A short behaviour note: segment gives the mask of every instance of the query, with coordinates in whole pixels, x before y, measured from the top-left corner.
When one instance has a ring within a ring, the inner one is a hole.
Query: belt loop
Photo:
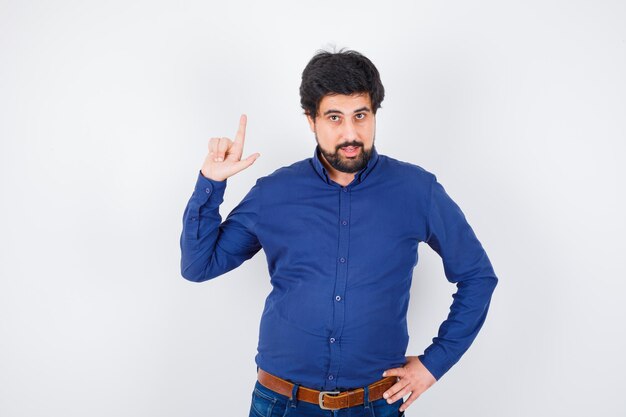
[[[369,396],[369,386],[367,385],[363,387],[364,391],[364,407],[365,409],[369,409],[370,405]]]
[[[297,394],[300,384],[296,383],[294,383],[290,400],[290,404],[292,408],[296,408],[298,403]]]

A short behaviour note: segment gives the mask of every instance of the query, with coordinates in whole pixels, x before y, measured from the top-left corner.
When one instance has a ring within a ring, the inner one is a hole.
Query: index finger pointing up
[[[242,114],[240,118],[239,127],[237,133],[236,132],[235,142],[238,142],[242,147],[245,137],[247,118],[246,114]]]

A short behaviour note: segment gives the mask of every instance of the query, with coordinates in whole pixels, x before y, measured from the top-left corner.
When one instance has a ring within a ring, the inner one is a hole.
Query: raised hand
[[[242,160],[243,148],[245,140],[245,134],[247,119],[246,115],[242,114],[240,118],[239,127],[233,142],[228,137],[214,137],[209,140],[208,148],[209,152],[204,161],[201,171],[202,175],[210,179],[217,181],[222,181],[250,166],[261,154],[257,152]]]

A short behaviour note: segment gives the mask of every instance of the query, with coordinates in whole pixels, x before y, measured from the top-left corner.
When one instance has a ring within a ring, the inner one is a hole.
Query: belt
[[[321,391],[300,386],[297,391],[297,400],[303,401],[319,405],[323,409],[334,410],[364,404],[364,388],[359,388],[347,391]],[[291,397],[294,384],[288,381],[267,372],[259,368],[257,374],[259,383],[269,389],[288,397]],[[396,376],[389,376],[368,385],[369,391],[369,400],[374,401],[380,399],[385,391],[396,383],[398,379]]]

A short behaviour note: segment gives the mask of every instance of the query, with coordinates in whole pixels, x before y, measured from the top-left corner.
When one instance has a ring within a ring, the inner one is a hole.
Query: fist
[[[214,137],[209,140],[208,147],[209,152],[204,161],[201,171],[202,175],[214,181],[222,181],[250,166],[261,154],[257,152],[244,159],[242,158],[247,118],[246,114],[242,114],[240,118],[239,127],[234,140],[224,137]]]

